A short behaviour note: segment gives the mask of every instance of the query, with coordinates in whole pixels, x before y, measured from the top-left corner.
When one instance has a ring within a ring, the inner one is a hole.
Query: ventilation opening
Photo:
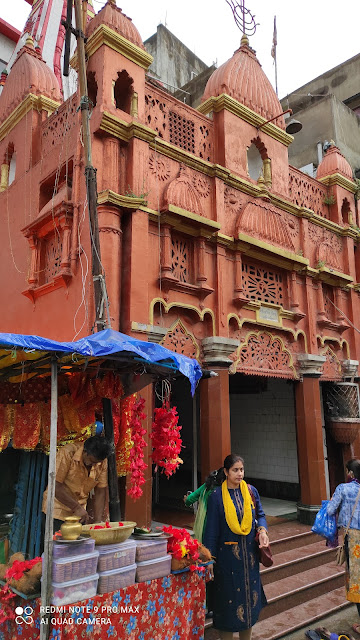
[[[133,88],[133,80],[125,70],[117,73],[118,77],[114,84],[114,99],[116,108],[121,110],[127,113],[130,113],[131,105],[131,100],[134,89]]]
[[[89,99],[90,99],[93,106],[94,107],[95,107],[97,103],[97,99],[98,85],[97,85],[95,72],[89,72],[87,75],[88,93]]]
[[[346,198],[343,201],[341,209],[341,213],[342,221],[345,224],[351,224],[351,218],[350,220],[351,215],[351,211],[350,204]]]
[[[251,179],[257,181],[261,175],[263,171],[263,161],[258,149],[253,143],[249,148],[247,152],[248,173]]]

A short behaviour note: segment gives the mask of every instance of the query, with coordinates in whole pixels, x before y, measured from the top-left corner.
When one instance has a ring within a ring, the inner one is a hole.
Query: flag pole
[[[273,40],[271,54],[274,60],[275,68],[275,82],[276,94],[278,97],[278,83],[277,62],[277,33],[276,16],[274,16],[274,21]]]

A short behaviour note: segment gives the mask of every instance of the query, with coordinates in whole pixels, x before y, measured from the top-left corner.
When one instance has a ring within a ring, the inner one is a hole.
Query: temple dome
[[[109,0],[104,6],[94,17],[89,23],[87,29],[87,34],[88,38],[100,25],[104,25],[115,31],[126,39],[144,50],[145,48],[139,32],[130,18],[123,13],[121,9],[116,6],[116,0]]]
[[[254,51],[249,45],[247,36],[243,36],[240,47],[228,61],[215,70],[208,80],[202,100],[204,101],[211,97],[216,97],[224,93],[228,95],[260,115],[268,121],[283,111],[274,89],[263,71]],[[273,121],[278,127],[285,129],[284,117],[282,116]]]
[[[42,58],[40,52],[34,49],[34,45],[31,36],[28,36],[25,44],[20,50],[7,78],[2,92],[0,96],[0,122],[3,122],[22,101],[29,94],[42,95],[58,102],[62,100],[60,89],[57,79],[54,73]]]
[[[335,144],[331,144],[324,156],[318,167],[316,176],[318,180],[319,179],[333,174],[338,173],[351,180],[353,180],[353,172],[351,167],[349,163],[346,159],[341,153],[339,149]]]

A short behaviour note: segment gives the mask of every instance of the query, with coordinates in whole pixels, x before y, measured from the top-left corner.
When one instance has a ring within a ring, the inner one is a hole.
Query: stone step
[[[280,538],[276,539],[272,539],[270,538],[272,554],[275,555],[294,549],[299,549],[304,546],[310,545],[320,541],[322,538],[307,528],[307,530],[301,533]],[[271,533],[271,537],[275,534]]]
[[[352,605],[345,598],[345,594],[344,587],[341,587],[317,597],[310,601],[289,609],[284,612],[259,621],[253,628],[252,636],[252,640],[277,640],[302,628],[313,628],[318,625],[314,624],[330,613],[334,613]],[[206,621],[204,640],[219,640],[220,638],[218,631],[212,627],[212,621]],[[235,633],[234,640],[238,637]]]
[[[326,592],[302,604],[287,609],[283,612],[260,621],[253,627],[252,640],[276,640],[294,632],[299,629],[304,628],[313,628],[318,625],[314,624],[330,613],[335,613],[352,604],[345,599],[345,588],[342,586],[336,589]]]
[[[328,594],[332,591],[344,585],[344,568],[332,562],[331,563],[319,566],[276,581],[268,584],[263,587],[268,601],[268,606],[262,611],[262,619],[268,618],[327,593]]]
[[[325,547],[325,543],[322,539],[321,541],[290,550],[279,553],[274,556],[274,566],[261,569],[261,576],[263,585],[269,584],[287,577],[316,567],[325,564],[335,561],[337,549],[333,549]]]

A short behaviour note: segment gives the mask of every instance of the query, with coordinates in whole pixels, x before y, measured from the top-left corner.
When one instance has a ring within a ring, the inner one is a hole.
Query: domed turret
[[[126,39],[142,49],[145,50],[140,34],[130,18],[123,13],[121,9],[116,6],[116,0],[108,0],[104,7],[98,12],[90,22],[87,29],[87,36],[90,36],[100,25],[104,25],[115,31]]]
[[[28,36],[25,44],[19,52],[7,79],[0,97],[0,122],[3,122],[28,94],[42,95],[58,102],[62,99],[58,82],[54,73],[42,58],[39,51],[35,51],[32,37]]]
[[[333,174],[338,173],[351,180],[353,180],[353,172],[349,163],[341,153],[338,147],[333,143],[331,143],[318,167],[317,174],[317,180]]]
[[[283,112],[282,107],[270,82],[263,71],[254,51],[249,45],[248,37],[244,35],[241,40],[241,45],[231,58],[217,69],[210,77],[207,83],[203,97],[203,102],[212,96],[216,97],[224,93],[228,95],[268,120]],[[284,117],[282,116],[273,121],[278,127],[285,129]]]

